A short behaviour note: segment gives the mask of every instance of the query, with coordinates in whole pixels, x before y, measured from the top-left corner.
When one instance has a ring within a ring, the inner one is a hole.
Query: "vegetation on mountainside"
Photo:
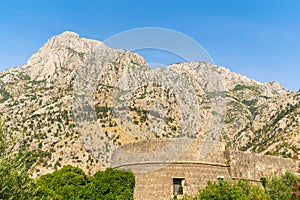
[[[35,161],[35,157],[32,158],[30,154],[24,153],[19,153],[15,144],[16,139],[14,138],[4,130],[3,121],[0,121],[0,199],[11,200],[26,200],[30,199],[39,200],[46,200],[51,199],[55,200],[66,199],[109,199],[113,200],[118,199],[133,199],[133,191],[135,184],[135,180],[134,175],[130,172],[108,169],[104,171],[98,172],[91,177],[87,176],[82,170],[76,167],[66,166],[52,173],[42,175],[39,179],[35,180],[29,178],[31,166],[34,166]]]
[[[15,147],[14,142],[16,139],[12,137],[12,135],[7,133],[4,128],[3,120],[0,120],[0,199],[5,199],[15,200],[13,199],[19,200],[32,199],[35,194],[36,188],[33,180],[29,178],[26,168],[22,161],[23,159],[14,152]]]

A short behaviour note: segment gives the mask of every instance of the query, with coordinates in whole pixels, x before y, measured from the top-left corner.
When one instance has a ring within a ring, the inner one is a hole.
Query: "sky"
[[[160,27],[175,30],[189,36],[202,45],[213,59],[215,64],[229,68],[233,72],[239,73],[261,82],[278,81],[284,87],[293,91],[298,91],[300,87],[300,1],[296,0],[172,0],[25,0],[0,0],[0,71],[25,64],[28,59],[34,53],[51,37],[68,30],[76,32],[83,37],[103,41],[115,34],[131,29],[146,27]],[[177,57],[160,51],[150,53],[145,50],[139,52],[150,62],[168,64],[179,61]]]

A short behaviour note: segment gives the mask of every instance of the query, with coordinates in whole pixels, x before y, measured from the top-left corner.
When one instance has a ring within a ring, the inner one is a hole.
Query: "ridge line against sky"
[[[159,1],[151,0],[113,0],[109,1],[99,0],[64,0],[60,1],[48,0],[29,0],[25,1],[17,0],[0,0],[0,71],[25,64],[28,58],[34,53],[51,37],[67,30],[76,32],[83,37],[103,41],[113,35],[129,29],[144,27],[161,27],[176,30],[194,39],[206,49],[217,65],[229,68],[234,72],[242,74],[261,82],[274,81],[280,82],[283,87],[296,91],[300,88],[300,81],[299,77],[300,71],[299,63],[300,51],[300,1],[294,0],[255,0],[251,1],[237,0],[202,0],[198,1],[168,0]],[[148,62],[168,64],[179,61],[177,57],[159,52],[153,52],[141,51],[140,54],[145,57]]]

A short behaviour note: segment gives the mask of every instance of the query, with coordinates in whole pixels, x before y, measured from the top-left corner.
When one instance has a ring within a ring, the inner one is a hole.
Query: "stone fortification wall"
[[[295,173],[297,173],[297,168],[298,164],[292,159],[264,155],[252,153],[233,151],[228,151],[224,154],[227,161],[230,165],[230,176],[235,179],[244,179],[256,181],[259,181],[261,177],[267,177],[273,175],[278,175],[284,173],[288,171]]]
[[[121,147],[114,152],[112,166],[113,168],[122,169],[129,169],[133,171],[136,178],[135,199],[171,199],[174,194],[174,179],[182,180],[183,194],[197,195],[199,189],[206,185],[208,180],[216,181],[218,177],[224,177],[225,180],[231,178],[235,180],[245,179],[259,184],[260,178],[283,173],[286,171],[296,172],[298,163],[291,159],[287,159],[251,153],[232,151],[225,151],[224,146],[220,143],[212,143],[211,150],[208,146],[207,154],[202,150],[204,140],[195,140],[179,139],[177,140],[151,140],[128,144]]]

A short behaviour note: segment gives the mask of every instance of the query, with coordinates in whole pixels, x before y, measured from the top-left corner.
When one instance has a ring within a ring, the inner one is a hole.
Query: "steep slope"
[[[300,153],[299,136],[300,128],[300,110],[299,105],[300,93],[294,93],[284,89],[277,83],[261,83],[231,72],[225,68],[206,63],[179,63],[171,65],[163,69],[149,70],[144,59],[138,55],[127,51],[110,49],[100,42],[81,38],[76,33],[65,32],[60,35],[53,37],[36,53],[32,56],[24,66],[7,70],[0,73],[0,104],[1,116],[6,116],[6,124],[12,133],[21,135],[19,148],[23,151],[29,151],[39,163],[36,168],[34,176],[48,172],[67,164],[78,166],[90,174],[107,166],[102,162],[115,146],[149,138],[184,137],[194,138],[207,136],[211,127],[212,119],[219,115],[222,122],[220,140],[226,142],[228,148],[238,149],[288,157]],[[213,99],[221,97],[224,101],[221,107],[226,107],[226,112],[214,104]],[[80,100],[83,102],[78,108],[75,100]],[[215,85],[211,88],[210,83],[215,81]],[[210,77],[208,71],[215,76]]]

